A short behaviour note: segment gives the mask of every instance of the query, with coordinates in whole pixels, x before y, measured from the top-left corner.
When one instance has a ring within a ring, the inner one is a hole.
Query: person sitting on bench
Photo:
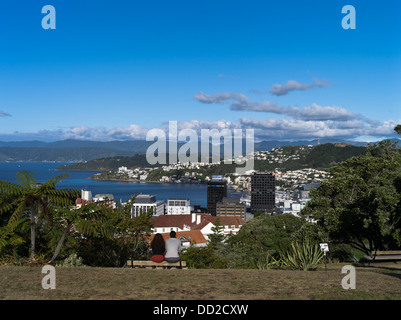
[[[153,262],[160,263],[164,261],[165,259],[164,255],[165,253],[165,242],[163,236],[159,233],[157,233],[154,237],[151,243],[152,254],[151,259]]]
[[[181,242],[180,240],[176,238],[176,232],[171,230],[170,234],[170,238],[166,240],[166,248],[165,261],[170,262],[176,262],[180,261],[180,257],[179,253],[182,248],[181,246]]]

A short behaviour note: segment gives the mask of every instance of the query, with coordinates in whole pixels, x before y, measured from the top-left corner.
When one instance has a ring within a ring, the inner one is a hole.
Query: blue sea
[[[60,174],[68,174],[70,177],[58,185],[58,188],[72,188],[80,190],[83,189],[90,190],[93,196],[97,194],[113,194],[116,200],[123,202],[135,195],[140,194],[148,194],[155,195],[157,200],[162,200],[166,203],[169,198],[189,198],[192,205],[201,205],[203,208],[207,206],[207,192],[205,184],[172,184],[133,182],[101,181],[88,179],[97,172],[89,171],[59,171],[54,169],[66,163],[29,163],[0,163],[0,180],[10,181],[16,183],[16,173],[23,170],[30,171],[34,174],[37,182],[44,182]]]

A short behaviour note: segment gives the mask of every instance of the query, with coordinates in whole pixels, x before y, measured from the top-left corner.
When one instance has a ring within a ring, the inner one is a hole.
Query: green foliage
[[[399,124],[394,128],[394,132],[398,134],[401,134],[401,124]]]
[[[219,218],[217,218],[215,222],[213,228],[212,226],[211,231],[213,231],[213,234],[210,234],[209,237],[209,246],[215,247],[222,243],[225,239],[225,236],[223,232],[224,230],[223,226],[222,226]]]
[[[313,244],[306,241],[302,243],[296,242],[291,243],[291,248],[281,253],[280,256],[283,265],[292,269],[299,270],[307,271],[315,269],[317,264],[320,263],[324,256],[323,252],[320,250],[320,246],[317,244]]]
[[[92,204],[76,209],[70,208],[80,191],[74,190],[56,189],[56,185],[66,178],[66,175],[60,175],[42,184],[37,184],[33,175],[28,172],[19,172],[16,184],[6,181],[0,181],[0,211],[3,215],[0,226],[0,259],[10,261],[22,261],[18,258],[29,256],[29,247],[25,244],[31,240],[31,257],[24,263],[31,264],[38,264],[42,260],[46,262],[61,261],[73,254],[78,254],[87,265],[98,266],[123,266],[130,257],[136,258],[147,255],[148,250],[146,241],[151,232],[152,223],[151,218],[151,211],[131,220],[131,209],[134,198],[129,200],[126,206],[119,204],[114,210],[106,203],[97,205]],[[32,252],[42,257],[38,260]]]
[[[361,147],[349,145],[341,144],[332,144],[328,143],[317,146],[307,155],[304,161],[309,167],[314,168],[329,168],[337,164],[356,156],[364,155],[366,152],[366,147]]]
[[[15,255],[19,252],[21,252],[21,247],[23,247],[26,242],[23,236],[24,229],[27,232],[26,224],[27,226],[27,220],[20,220],[19,226],[13,232],[6,228],[0,228],[0,258],[9,255]]]
[[[72,190],[56,189],[56,185],[69,176],[67,175],[59,175],[42,184],[37,183],[32,173],[27,171],[22,171],[17,173],[17,184],[6,181],[0,181],[0,190],[2,197],[0,204],[0,214],[7,213],[11,213],[6,226],[7,232],[13,232],[22,218],[29,217],[31,221],[31,256],[34,257],[36,249],[36,227],[39,222],[48,220],[52,224],[52,212],[55,206],[60,207],[65,207],[71,205],[74,198],[79,194],[79,190]]]
[[[283,263],[281,259],[277,259],[273,256],[269,254],[267,254],[265,258],[265,259],[257,261],[256,264],[256,268],[260,270],[267,270],[281,268],[283,265]]]
[[[83,258],[84,264],[92,266],[117,267],[123,267],[128,259],[140,259],[148,256],[148,248],[147,241],[154,223],[151,221],[152,212],[143,213],[137,217],[131,219],[131,208],[134,202],[134,198],[128,200],[125,206],[119,204],[115,210],[105,205],[100,209],[104,218],[103,222],[96,220],[98,224],[103,230],[99,236],[87,236],[80,240],[76,248],[78,255]]]
[[[63,263],[56,265],[59,267],[83,267],[86,265],[84,265],[81,257],[78,257],[76,253],[73,253],[64,260]]]
[[[190,268],[198,268],[202,269],[211,268],[217,269],[218,268],[223,268],[227,267],[227,259],[221,257],[217,255],[214,248],[209,246],[205,247],[196,247],[192,246],[184,250],[181,254],[181,259],[187,263]]]
[[[258,264],[265,262],[267,254],[278,259],[279,252],[288,249],[295,238],[296,231],[300,229],[303,225],[308,223],[303,219],[288,214],[273,216],[263,215],[252,219],[242,226],[238,233],[228,238],[225,245],[217,249],[219,256],[225,257],[229,260],[228,267],[233,268],[256,268]]]
[[[374,144],[369,147],[366,154],[348,159],[330,170],[331,178],[322,183],[320,187],[312,190],[310,194],[312,198],[302,212],[303,216],[315,219],[318,225],[322,227],[334,243],[345,243],[368,254],[372,251],[378,250],[395,249],[401,247],[401,206],[400,202],[401,196],[401,154],[396,144],[389,141],[383,141],[378,144]]]

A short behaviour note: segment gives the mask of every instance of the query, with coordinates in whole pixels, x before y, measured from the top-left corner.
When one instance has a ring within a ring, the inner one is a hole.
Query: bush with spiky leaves
[[[324,256],[324,254],[321,250],[319,245],[306,241],[302,243],[298,242],[293,242],[290,249],[281,253],[280,258],[284,266],[288,267],[291,269],[302,270],[307,271],[315,269],[317,264],[321,262]]]

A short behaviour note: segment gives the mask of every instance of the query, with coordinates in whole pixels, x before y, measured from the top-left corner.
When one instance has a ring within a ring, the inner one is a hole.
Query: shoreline
[[[145,183],[149,183],[168,184],[186,184],[197,185],[201,185],[205,184],[204,182],[200,183],[190,183],[178,182],[180,183],[170,182],[155,181],[147,180],[143,181],[135,179],[111,179],[113,178],[105,179],[99,179],[91,177],[88,178],[88,180],[101,181],[105,181],[124,182],[128,182]]]

